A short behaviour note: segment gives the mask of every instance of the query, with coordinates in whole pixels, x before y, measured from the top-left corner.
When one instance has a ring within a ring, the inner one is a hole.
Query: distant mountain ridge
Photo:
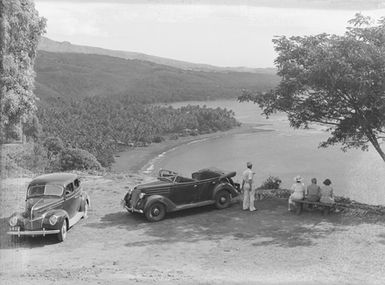
[[[38,49],[44,51],[62,53],[70,53],[91,54],[104,55],[126,59],[146,61],[159,64],[177,68],[184,70],[214,72],[245,72],[252,73],[275,74],[275,68],[259,68],[237,67],[221,67],[205,64],[201,64],[193,63],[144,54],[135,52],[115,50],[111,50],[97,47],[86,46],[80,45],[76,45],[66,41],[62,42],[52,40],[43,36],[40,41]]]
[[[223,98],[235,98],[240,95],[242,89],[265,91],[275,87],[279,81],[279,77],[271,73],[224,72],[186,70],[166,65],[158,64],[153,62],[134,59],[126,59],[105,55],[63,52],[50,52],[39,50],[34,67],[36,74],[35,87],[35,93],[40,99],[41,104],[50,104],[58,100],[77,99],[88,97],[107,97],[113,100],[117,97],[130,98],[137,102],[145,103],[168,102],[199,100],[207,100]]]

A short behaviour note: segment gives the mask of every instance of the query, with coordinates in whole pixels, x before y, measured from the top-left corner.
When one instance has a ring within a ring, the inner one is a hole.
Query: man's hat
[[[299,175],[298,174],[295,178],[294,176],[294,181],[297,182],[302,182],[303,178]]]

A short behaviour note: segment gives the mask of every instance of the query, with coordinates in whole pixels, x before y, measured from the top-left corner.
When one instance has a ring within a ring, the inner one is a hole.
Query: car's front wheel
[[[67,233],[67,220],[65,219],[64,218],[62,224],[60,228],[60,232],[58,234],[58,238],[59,242],[61,242],[65,240]]]
[[[146,218],[151,222],[156,222],[161,220],[165,217],[166,211],[165,205],[159,202],[156,202],[149,206],[145,213]]]
[[[215,207],[218,209],[223,209],[229,207],[231,200],[231,196],[229,192],[225,190],[221,190],[216,194],[215,199]]]

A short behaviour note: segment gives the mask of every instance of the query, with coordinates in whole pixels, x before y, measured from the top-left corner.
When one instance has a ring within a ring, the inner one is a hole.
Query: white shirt
[[[254,173],[253,173],[251,169],[247,168],[243,173],[242,176],[242,178],[245,183],[246,184],[250,186],[251,182],[252,182]]]

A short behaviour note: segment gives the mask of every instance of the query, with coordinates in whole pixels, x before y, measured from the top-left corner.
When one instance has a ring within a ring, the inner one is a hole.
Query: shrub
[[[24,135],[28,138],[32,138],[35,141],[39,140],[40,137],[42,133],[42,127],[36,115],[33,116],[23,124],[23,131]]]
[[[77,148],[65,148],[61,153],[60,160],[61,170],[65,171],[72,170],[100,170],[102,167],[96,158],[90,153],[85,150]]]
[[[112,150],[108,149],[104,149],[104,150],[97,153],[96,156],[97,159],[100,163],[102,167],[110,167],[112,163],[116,162],[115,161],[114,154]]]
[[[41,173],[44,172],[49,162],[47,158],[47,151],[42,145],[38,143],[34,143],[32,151],[30,153],[23,156],[23,160],[25,161],[25,168],[32,171]]]
[[[165,140],[164,139],[162,136],[156,136],[152,138],[152,142],[155,143],[159,143]]]
[[[281,182],[282,182],[280,178],[278,177],[273,176],[269,176],[262,184],[260,187],[262,189],[279,189]]]
[[[42,173],[46,171],[46,168],[49,162],[47,158],[47,152],[45,148],[40,144],[36,143],[26,143],[28,144],[8,145],[7,147],[3,147],[2,152],[2,166],[4,166],[5,176],[15,176],[30,172],[37,173]]]
[[[60,138],[56,137],[48,137],[44,140],[43,144],[45,148],[46,147],[49,153],[49,157],[53,156],[51,155],[56,155],[60,153],[64,148],[64,146],[63,142]]]

